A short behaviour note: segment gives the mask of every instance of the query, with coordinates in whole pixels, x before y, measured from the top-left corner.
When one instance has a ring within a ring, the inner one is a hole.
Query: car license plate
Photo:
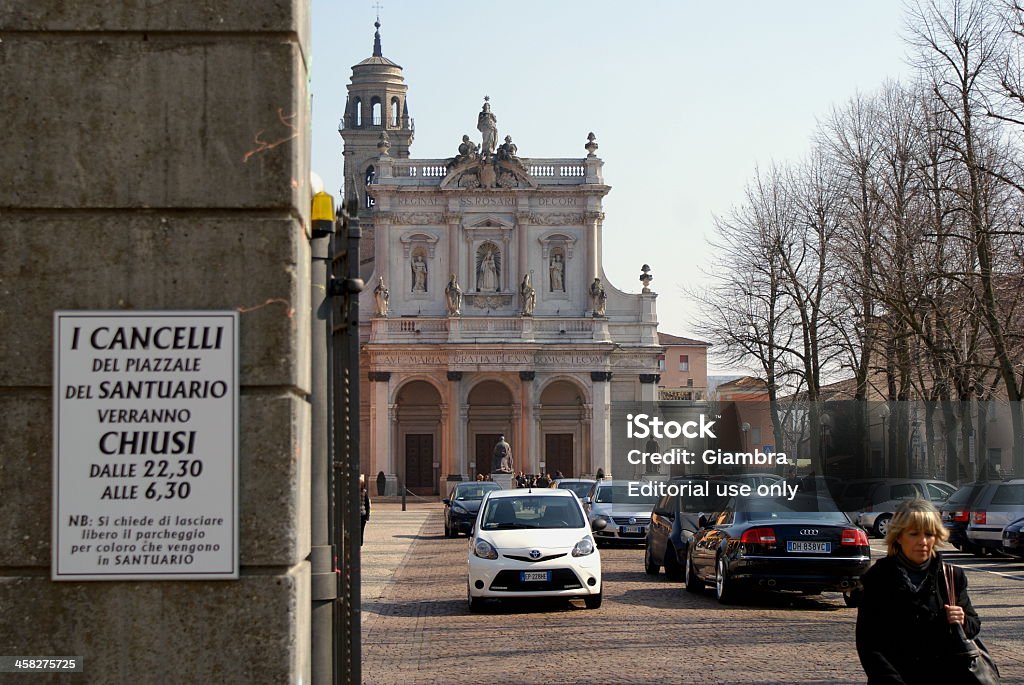
[[[642,526],[621,526],[621,533],[644,533],[645,531]]]
[[[546,582],[550,580],[550,572],[521,572],[521,582]]]
[[[787,541],[787,551],[791,552],[810,553],[830,553],[831,549],[831,542],[792,541]]]

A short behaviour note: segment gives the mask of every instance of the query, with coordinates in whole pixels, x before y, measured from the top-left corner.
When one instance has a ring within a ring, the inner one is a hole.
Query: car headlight
[[[450,510],[454,513],[461,514],[469,514],[469,511],[463,507],[457,504],[453,504]]]
[[[498,555],[495,547],[485,540],[477,538],[474,547],[474,554],[478,557],[486,559],[497,559]]]
[[[572,556],[577,557],[590,555],[594,552],[595,548],[592,538],[588,536],[577,542],[572,551]]]

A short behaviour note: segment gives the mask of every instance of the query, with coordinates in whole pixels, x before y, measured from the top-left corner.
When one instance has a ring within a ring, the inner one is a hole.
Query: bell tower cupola
[[[365,191],[365,186],[374,180],[376,172],[375,163],[381,152],[382,139],[387,141],[386,151],[393,158],[408,158],[414,134],[414,124],[410,116],[406,98],[408,89],[405,83],[401,66],[383,56],[380,32],[381,23],[378,17],[376,22],[372,55],[353,66],[345,110],[339,129],[344,144],[343,151],[346,187],[355,187],[361,207],[366,208],[373,206]]]

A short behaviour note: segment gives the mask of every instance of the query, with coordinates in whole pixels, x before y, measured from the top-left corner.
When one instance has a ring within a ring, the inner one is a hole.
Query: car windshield
[[[1001,484],[998,488],[991,501],[991,505],[1024,505],[1024,484]]]
[[[488,484],[482,483],[477,485],[460,486],[456,490],[454,499],[457,501],[476,500],[481,500],[488,491],[500,489],[500,485],[496,483],[490,483]]]
[[[964,485],[949,497],[946,502],[951,505],[967,504],[974,498],[972,497],[982,489],[979,486],[972,484]]]
[[[563,496],[541,495],[526,495],[519,497],[503,497],[491,499],[486,503],[480,526],[484,530],[580,528],[585,526],[583,516],[575,499]]]
[[[594,483],[585,481],[577,482],[563,482],[558,483],[558,489],[567,489],[572,491],[580,498],[585,497],[592,487]]]
[[[659,498],[657,495],[643,496],[637,492],[631,497],[628,485],[601,486],[596,492],[596,503],[613,503],[617,505],[630,505],[634,504],[643,505],[652,505],[656,504]]]

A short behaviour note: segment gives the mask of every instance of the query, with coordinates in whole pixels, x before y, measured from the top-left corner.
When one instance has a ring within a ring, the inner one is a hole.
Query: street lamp
[[[748,438],[749,433],[751,426],[747,421],[741,424],[741,429],[743,433],[742,438],[743,445],[742,446],[744,451],[749,451]]]

